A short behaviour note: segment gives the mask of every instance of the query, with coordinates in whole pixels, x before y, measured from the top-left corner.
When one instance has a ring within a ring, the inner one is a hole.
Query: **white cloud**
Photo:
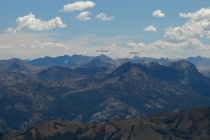
[[[68,46],[61,43],[47,42],[34,41],[31,45],[30,48],[36,49],[34,48],[47,49],[59,49],[70,50],[70,46],[69,48]]]
[[[158,30],[153,26],[149,26],[145,28],[144,31],[149,31],[156,32]]]
[[[84,1],[86,2],[82,1],[78,1],[78,2],[73,3],[65,5],[64,5],[62,10],[60,11],[65,12],[70,12],[77,11],[81,11],[85,9],[94,7],[96,4],[94,2],[90,1]]]
[[[86,11],[85,12],[81,12],[76,18],[76,19],[85,21],[90,20],[90,17],[88,17],[90,14],[90,12]]]
[[[166,28],[166,32],[164,36],[166,40],[186,40],[192,38],[210,38],[210,8],[203,8],[198,11],[194,13],[181,13],[179,14],[180,16],[185,18],[189,18],[189,21],[185,23],[185,24],[180,27],[171,27],[167,29]]]
[[[159,17],[160,18],[165,17],[165,14],[160,11],[162,10],[157,10],[153,12],[152,15],[154,17]]]
[[[198,11],[194,13],[179,13],[179,16],[187,18],[191,18],[195,20],[200,19],[207,19],[205,18],[210,17],[210,10],[209,12],[210,8],[203,8]]]
[[[134,48],[141,47],[145,47],[147,46],[143,43],[137,43],[139,44],[132,42],[131,42],[127,44],[127,46],[136,47]]]
[[[134,43],[135,42],[131,42],[126,44],[129,46],[134,47],[138,47],[138,44]]]
[[[114,18],[114,16],[108,17],[107,16],[105,13],[101,13],[97,15],[96,18],[102,21],[107,21],[115,19]]]
[[[56,28],[62,28],[67,26],[62,22],[60,17],[57,17],[51,20],[47,21],[42,21],[41,19],[37,19],[34,14],[30,13],[29,15],[23,17],[19,17],[16,21],[16,23],[13,29],[12,27],[11,27],[5,30],[7,32],[15,32],[15,33],[17,32],[30,30],[37,31],[50,30]]]

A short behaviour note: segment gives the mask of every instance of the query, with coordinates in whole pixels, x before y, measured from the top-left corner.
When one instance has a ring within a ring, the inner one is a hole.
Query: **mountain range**
[[[69,55],[65,55],[63,56],[59,56],[55,58],[47,56],[43,58],[38,58],[30,61],[30,60],[25,61],[31,65],[40,67],[47,66],[65,66],[67,67],[71,66],[75,66],[84,64],[90,61],[94,58],[94,59],[98,59],[106,61],[112,61],[114,60],[104,55],[102,55],[95,57],[79,55],[67,56]]]
[[[92,56],[74,55],[70,56],[67,55],[55,57],[56,58],[47,56],[43,58],[39,58],[32,60],[24,60],[24,61],[33,66],[39,67],[54,66],[73,67],[78,67],[76,66],[83,67],[90,67],[99,66],[99,64],[99,63],[96,62],[100,60],[104,61],[100,63],[100,64],[105,62],[106,62],[106,65],[112,65],[114,62],[114,64],[112,67],[112,68],[116,68],[115,66],[118,66],[125,62],[129,62],[136,63],[144,61],[147,62],[157,62],[164,65],[169,63],[172,62],[180,60],[185,60],[194,64],[203,75],[210,78],[210,58],[200,57],[202,56],[193,57],[189,57],[185,59],[181,58],[173,59],[166,58],[162,58],[158,59],[159,58],[145,57],[140,57],[136,55],[132,58],[128,59],[128,58],[123,59],[119,59],[113,60],[115,59],[110,58],[103,54],[102,54],[99,56],[94,57]],[[119,64],[117,65],[116,64],[117,62]]]
[[[85,64],[93,59],[100,59],[104,61],[109,61],[107,62],[115,61],[114,59],[110,58],[103,54],[102,54],[99,56],[94,57],[90,56],[76,55],[69,56],[67,55],[55,57],[51,57],[47,56],[43,58],[39,58],[32,60],[24,60],[31,65],[40,67],[47,66],[75,66]],[[135,55],[133,58],[129,59],[128,60],[132,62],[137,63],[142,61],[157,62],[161,64],[166,64],[174,61],[181,60],[185,60],[192,63],[197,67],[210,67],[210,58],[200,57],[202,56],[193,57],[189,57],[185,59],[181,58],[175,59],[163,58],[157,59],[159,58],[145,57],[140,57]],[[118,58],[117,60],[119,60]]]
[[[18,130],[23,130],[31,126],[39,120],[51,120],[61,118],[82,124],[91,124],[100,122],[112,118],[130,119],[138,117],[145,117],[150,116],[159,111],[173,112],[178,110],[210,106],[210,79],[204,76],[199,72],[194,64],[184,60],[172,61],[164,65],[157,62],[145,61],[135,62],[125,59],[114,60],[103,55],[86,62],[82,63],[82,56],[78,56],[80,64],[69,67],[59,66],[47,66],[41,67],[32,66],[26,62],[20,59],[4,60],[0,60],[0,104],[0,132],[11,129]]]

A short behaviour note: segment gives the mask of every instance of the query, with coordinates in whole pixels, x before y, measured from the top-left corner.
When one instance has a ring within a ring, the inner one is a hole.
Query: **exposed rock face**
[[[136,118],[134,117],[143,116],[147,116],[143,114],[142,114],[137,110],[129,106],[122,102],[118,101],[111,97],[102,103],[98,106],[95,108],[99,111],[97,113],[93,114],[88,122],[88,124],[91,124],[100,122],[104,120],[106,120],[110,118],[118,118],[125,117],[127,119]]]

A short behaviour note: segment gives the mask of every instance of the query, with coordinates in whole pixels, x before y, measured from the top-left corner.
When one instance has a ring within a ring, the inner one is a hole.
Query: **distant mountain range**
[[[87,57],[91,60],[85,62],[83,56],[74,56],[81,60],[73,61],[81,64],[72,67],[54,66],[35,67],[19,59],[3,60],[0,61],[0,111],[0,131],[4,131],[8,129],[22,130],[31,126],[39,120],[50,120],[60,118],[83,124],[88,124],[97,123],[112,118],[119,117],[117,118],[127,119],[150,116],[159,111],[164,110],[168,112],[172,112],[183,109],[210,106],[210,79],[199,73],[195,65],[185,60],[173,61],[164,65],[157,62],[145,61],[147,60],[134,62],[128,59],[124,59],[114,60],[103,55],[93,58]]]
[[[210,58],[200,57],[202,56],[199,56],[195,57],[189,57],[186,59],[184,60],[191,62],[192,63],[197,67],[210,67],[210,63],[208,62],[210,62]]]
[[[55,58],[47,56],[43,58],[38,58],[31,61],[26,61],[31,65],[40,67],[49,66],[68,66],[66,67],[80,65],[85,63],[93,59],[93,57],[79,55],[67,56],[69,55],[65,55],[63,56],[59,56]]]
[[[102,54],[102,55],[94,57],[88,56],[77,55],[69,56],[67,55],[55,57],[55,58],[47,56],[43,58],[40,58],[36,59],[29,61],[31,60],[27,60],[25,61],[31,65],[39,67],[50,66],[63,66],[67,67],[72,66],[76,66],[88,63],[90,61],[93,59],[99,59],[105,61],[114,61],[114,60],[110,58],[105,55]]]
[[[200,109],[187,110],[183,110],[175,113],[169,114],[162,116],[153,116],[145,118],[137,118],[130,120],[124,120],[117,118],[109,119],[103,122],[95,124],[87,125],[83,125],[72,122],[62,119],[46,121],[41,121],[36,123],[35,125],[24,131],[18,131],[12,130],[6,133],[1,134],[0,137],[1,140],[60,140],[68,140],[66,139],[75,140],[210,140],[210,129],[209,125],[210,121],[209,119],[210,113],[210,108],[198,108]]]
[[[82,65],[87,63],[93,59],[99,59],[105,61],[111,62],[112,61],[117,61],[110,58],[105,55],[103,53],[102,55],[94,57],[90,56],[76,55],[69,56],[67,55],[55,57],[48,57],[40,58],[32,60],[27,60],[25,61],[31,65],[40,67],[47,66],[75,66]],[[180,59],[182,58],[177,59],[161,58],[160,59],[149,57],[143,57],[135,56],[131,59],[127,59],[130,61],[136,63],[143,61],[157,62],[161,64],[165,64],[169,63],[173,61],[181,60],[185,60],[192,63],[197,67],[210,67],[210,58],[200,57],[202,56],[193,57],[189,57],[185,59]],[[118,58],[117,60],[119,60]]]
[[[90,56],[77,55],[67,56],[69,55],[59,56],[54,58],[52,57],[48,57],[40,58],[32,60],[24,60],[29,64],[38,67],[54,66],[73,67],[102,67],[102,65],[106,65],[113,69],[114,69],[123,63],[128,62],[136,63],[143,62],[157,62],[160,64],[164,65],[174,61],[185,60],[194,64],[203,75],[210,78],[210,58],[200,57],[202,56],[193,57],[189,57],[185,59],[180,58],[176,59],[162,58],[159,59],[150,57],[144,57],[134,56],[133,58],[129,59],[128,58],[122,59],[117,59],[115,60],[106,56],[107,55],[102,54],[102,55],[94,57]],[[97,61],[101,61],[102,62],[97,62]]]

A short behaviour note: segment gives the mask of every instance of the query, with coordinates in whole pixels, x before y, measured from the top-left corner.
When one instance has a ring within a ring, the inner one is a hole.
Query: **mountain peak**
[[[150,67],[158,66],[161,65],[157,62],[143,61],[139,63],[143,65],[145,65],[143,66]]]
[[[94,58],[100,59],[104,61],[115,61],[113,59],[103,54],[99,55],[101,56],[97,56]]]
[[[3,69],[13,71],[18,71],[16,70],[23,71],[33,71],[37,69],[36,67],[32,66],[24,61],[17,58],[12,58],[14,59],[4,60],[0,60],[0,69]]]
[[[202,58],[204,58],[199,55],[195,58]]]
[[[192,69],[196,69],[195,65],[185,60],[179,60],[181,61],[177,61],[169,63],[168,66],[178,69],[183,70]]]
[[[135,60],[140,59],[142,58],[136,55],[131,59]]]

